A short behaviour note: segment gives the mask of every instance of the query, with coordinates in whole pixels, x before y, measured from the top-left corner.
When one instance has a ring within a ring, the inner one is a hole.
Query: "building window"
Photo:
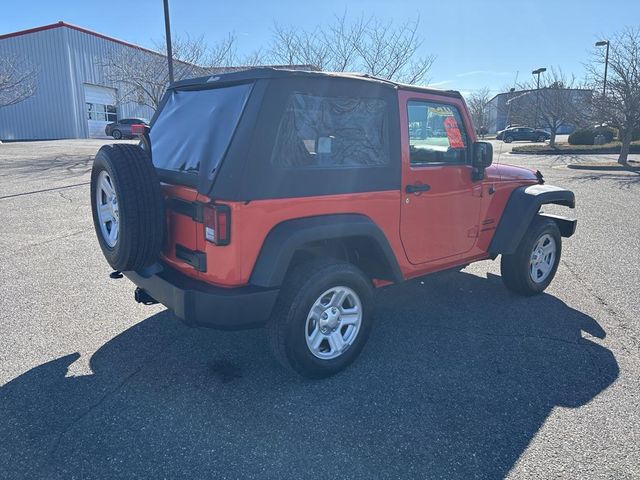
[[[87,111],[87,115],[89,120],[105,121],[112,122],[117,121],[117,114],[115,105],[107,105],[95,103],[86,102]]]

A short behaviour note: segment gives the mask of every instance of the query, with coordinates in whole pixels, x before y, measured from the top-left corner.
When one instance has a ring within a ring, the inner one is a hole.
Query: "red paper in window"
[[[458,149],[464,149],[465,147],[462,137],[461,133],[453,116],[448,116],[444,121],[444,125],[449,142],[451,148]]]

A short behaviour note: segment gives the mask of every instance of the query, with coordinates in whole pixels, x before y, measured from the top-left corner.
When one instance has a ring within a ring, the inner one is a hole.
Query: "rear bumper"
[[[123,272],[130,280],[154,299],[163,304],[188,324],[223,329],[241,329],[258,327],[264,324],[270,315],[279,293],[279,289],[269,289],[252,286],[246,286],[235,288],[220,288],[195,280],[167,267],[157,264],[143,271],[127,271]]]

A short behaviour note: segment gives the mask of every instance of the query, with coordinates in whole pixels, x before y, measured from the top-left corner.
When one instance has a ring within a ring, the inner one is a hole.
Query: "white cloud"
[[[453,83],[453,80],[445,80],[441,81],[435,82],[429,84],[428,86],[432,87],[436,87],[441,86],[448,84]]]

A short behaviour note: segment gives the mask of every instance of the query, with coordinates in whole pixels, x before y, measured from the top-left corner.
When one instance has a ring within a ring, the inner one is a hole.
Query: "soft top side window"
[[[410,100],[407,105],[409,132],[410,164],[448,163],[455,164],[468,164],[468,137],[459,111],[456,106],[448,104],[417,100]]]
[[[387,115],[385,100],[377,98],[337,97],[295,93],[291,93],[288,98],[285,110],[279,126],[270,162],[278,167],[328,168],[373,167],[389,164],[389,149],[388,129],[385,123]]]

